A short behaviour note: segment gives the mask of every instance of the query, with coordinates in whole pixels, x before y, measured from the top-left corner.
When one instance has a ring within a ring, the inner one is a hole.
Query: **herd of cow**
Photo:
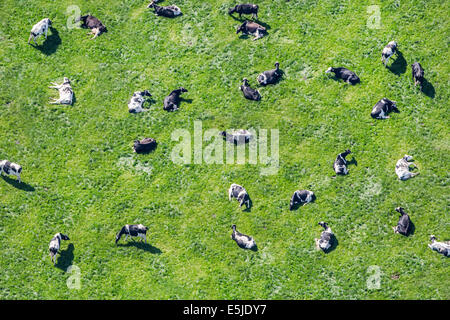
[[[395,102],[383,97],[372,109],[371,116],[376,119],[387,119],[389,112],[398,110]],[[59,90],[60,99],[54,99],[53,104],[66,104],[71,105],[73,101],[73,91],[68,78],[64,77],[63,83],[59,85],[55,83],[50,87]],[[93,39],[108,30],[100,20],[90,14],[77,18],[83,28],[89,28],[94,35]],[[406,180],[419,174],[410,171],[411,166],[415,167],[411,156],[406,155],[396,163],[395,172],[400,180]],[[129,113],[139,113],[145,111],[143,107],[147,97],[152,97],[148,90],[134,92],[128,104]],[[331,229],[326,222],[318,222],[324,229],[319,238],[315,240],[316,246],[326,252],[333,245],[334,235]],[[290,202],[290,210],[293,210],[299,206],[314,201],[316,197],[312,191],[306,190],[296,190],[292,196]],[[228,190],[229,200],[236,197],[241,207],[245,204],[246,208],[251,207],[251,200],[245,188],[233,183]],[[126,224],[119,232],[116,237],[116,244],[123,235],[133,237],[140,237],[146,242],[146,233],[148,228],[142,225],[130,225]],[[258,83],[263,86],[277,83],[283,74],[277,61],[274,69],[262,72],[257,78]],[[246,21],[237,29],[237,33],[251,34],[255,36],[254,41],[260,38],[267,32],[264,27],[253,21]],[[354,72],[342,67],[335,68],[331,67],[325,73],[333,73],[337,79],[341,79],[352,85],[359,83],[360,79]],[[180,8],[174,5],[168,6],[157,6],[156,1],[152,1],[147,8],[153,8],[156,15],[172,18],[182,14]],[[164,100],[164,111],[178,111],[180,100],[180,95],[188,90],[180,87],[169,94]],[[250,141],[252,135],[246,130],[242,129],[231,133],[225,131],[221,132],[225,140],[231,143],[246,143]],[[231,237],[242,248],[256,250],[256,244],[253,238],[237,231],[234,224]],[[41,35],[47,36],[48,28],[52,27],[51,19],[45,18],[32,27],[28,43],[32,40],[36,43],[36,38]],[[408,235],[410,229],[410,218],[403,208],[399,207],[395,209],[401,214],[393,232]],[[157,147],[156,139],[146,138],[134,141],[133,149],[137,153],[148,153]],[[250,4],[240,4],[228,10],[228,14],[238,13],[240,18],[242,14],[251,14],[253,18],[258,19],[258,5]],[[340,175],[348,175],[346,156],[350,154],[351,150],[347,150],[337,155],[333,165],[334,171]],[[5,173],[17,176],[19,183],[22,166],[3,159],[0,163],[0,174]],[[55,263],[61,240],[69,240],[68,236],[58,232],[52,239],[49,246],[51,260]],[[258,101],[262,98],[258,90],[250,87],[248,81],[245,77],[240,88],[245,98]],[[430,238],[430,248],[446,256],[450,256],[450,242],[437,242],[433,234]],[[396,41],[390,41],[382,51],[381,60],[386,65],[388,61],[397,51],[397,45]],[[419,63],[415,62],[412,66],[412,73],[413,81],[421,86],[424,80],[424,71]]]

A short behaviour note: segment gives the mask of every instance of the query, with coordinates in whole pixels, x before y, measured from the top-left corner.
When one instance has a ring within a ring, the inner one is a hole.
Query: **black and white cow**
[[[330,73],[333,72],[338,79],[342,79],[344,81],[353,85],[354,85],[360,82],[359,78],[354,72],[342,67],[335,68],[331,67],[326,70],[326,73]]]
[[[255,37],[251,40],[256,40],[262,38],[266,32],[266,28],[255,22],[245,20],[242,25],[237,29],[236,34],[238,34],[241,32],[245,35],[250,34],[254,36]]]
[[[322,249],[325,253],[333,244],[334,235],[331,229],[326,222],[319,222],[318,224],[324,228],[319,239],[315,238],[316,246],[318,249]]]
[[[188,90],[182,87],[179,87],[181,88],[172,91],[164,100],[164,105],[163,109],[170,112],[178,110],[179,106],[180,99],[180,95],[185,92],[188,92]]]
[[[396,164],[395,171],[397,175],[400,180],[406,180],[411,178],[417,175],[419,175],[419,172],[416,173],[410,172],[410,166],[414,167],[418,167],[411,161],[413,161],[413,157],[408,155],[405,155],[404,157],[398,160]]]
[[[384,48],[381,55],[381,61],[384,63],[385,67],[390,57],[397,53],[397,43],[394,41],[392,41],[388,43]]]
[[[449,241],[441,242],[436,241],[437,238],[433,235],[431,235],[430,238],[431,244],[428,244],[429,248],[439,253],[445,255],[443,256],[449,257],[450,255],[450,243]]]
[[[257,79],[258,81],[261,85],[274,84],[279,80],[282,75],[282,74],[279,68],[279,62],[275,62],[275,69],[270,70],[262,72],[258,77]]]
[[[416,87],[418,83],[419,84],[421,89],[423,88],[424,78],[424,70],[420,64],[421,63],[416,62],[415,63],[411,65],[412,69],[412,78],[414,82],[414,83]]]
[[[375,119],[387,119],[389,118],[388,113],[393,112],[391,111],[399,112],[395,101],[392,101],[386,98],[382,98],[384,99],[379,100],[373,108],[371,113],[371,117]]]
[[[243,84],[239,87],[241,91],[242,91],[245,98],[250,100],[259,101],[261,98],[261,96],[258,90],[251,88],[246,78],[243,79]]]
[[[248,131],[244,129],[240,129],[229,133],[225,131],[220,132],[220,133],[224,138],[227,142],[233,143],[237,145],[239,144],[248,143],[253,137],[253,135]]]
[[[155,139],[151,138],[145,138],[141,140],[135,140],[133,146],[134,153],[135,152],[139,154],[142,153],[147,153],[155,149],[157,145],[157,143]]]
[[[236,225],[233,224],[232,227],[233,231],[231,235],[231,239],[235,241],[239,247],[243,248],[244,249],[254,249],[256,248],[256,244],[253,238],[247,235],[241,233],[236,230]]]
[[[138,91],[134,92],[132,97],[131,98],[128,103],[128,108],[130,113],[139,113],[144,111],[143,106],[146,100],[145,97],[149,97],[153,96],[149,93],[150,92],[146,90],[144,91]]]
[[[0,175],[2,175],[4,173],[8,175],[15,175],[18,179],[19,184],[21,181],[20,175],[22,171],[22,167],[18,164],[17,163],[13,163],[7,160],[2,160],[4,161],[0,161]]]
[[[259,9],[258,5],[252,4],[239,4],[232,8],[230,8],[228,12],[230,15],[236,12],[237,13],[239,14],[239,18],[241,18],[242,14],[252,14],[252,17],[257,19],[258,18],[257,13],[258,15],[258,9]]]
[[[394,233],[399,233],[403,235],[407,236],[410,230],[410,223],[411,221],[409,216],[404,210],[402,207],[398,207],[394,209],[401,214],[398,221],[397,226],[393,226]]]
[[[336,174],[340,174],[344,175],[348,174],[347,163],[346,156],[351,153],[351,151],[347,149],[345,152],[338,154],[334,162],[333,167],[336,173]]]
[[[172,18],[178,16],[182,14],[180,8],[174,5],[166,6],[159,6],[155,4],[155,1],[153,1],[146,7],[149,8],[153,8],[156,15],[161,16]]]
[[[29,39],[28,40],[28,44],[30,44],[32,38],[34,42],[37,46],[36,38],[41,35],[45,33],[45,39],[47,39],[48,29],[48,28],[52,26],[52,22],[49,18],[45,18],[33,26],[31,30]]]
[[[108,32],[106,27],[99,19],[94,16],[90,15],[84,15],[86,16],[81,16],[76,22],[81,21],[81,27],[91,29],[91,32],[88,32],[94,34],[94,37],[91,39],[94,39],[100,35],[100,34]]]
[[[298,205],[303,205],[311,202],[315,200],[317,198],[316,197],[312,191],[306,190],[296,190],[292,196],[290,202],[290,210],[294,210],[294,208]]]
[[[53,88],[58,90],[59,92],[59,99],[52,99],[55,100],[49,103],[52,104],[63,104],[72,105],[73,101],[73,91],[71,86],[70,81],[67,77],[64,77],[64,80],[62,84],[58,85],[57,83],[53,82],[52,81],[53,86],[49,86],[49,88]]]
[[[250,198],[247,192],[244,187],[241,186],[233,183],[230,187],[228,191],[229,196],[229,200],[230,202],[232,198],[236,198],[239,203],[241,208],[245,203],[246,209],[250,208],[251,204]]]
[[[147,243],[146,236],[147,231],[149,228],[141,224],[135,225],[129,225],[127,224],[118,232],[116,236],[115,243],[117,244],[120,239],[121,239],[122,235],[125,235],[125,239],[126,241],[129,235],[133,240],[133,237],[139,237],[145,241],[145,243]]]
[[[51,260],[53,263],[54,265],[56,262],[56,254],[59,252],[61,240],[70,240],[68,236],[61,233],[58,233],[54,235],[54,236],[51,240],[49,245],[49,249]]]

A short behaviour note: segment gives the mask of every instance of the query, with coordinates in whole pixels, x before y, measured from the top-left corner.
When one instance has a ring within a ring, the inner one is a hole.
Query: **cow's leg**
[[[33,36],[31,33],[30,36],[28,40],[28,44],[30,44],[31,40],[33,37]]]
[[[48,30],[48,26],[45,31],[45,39],[47,39]]]
[[[18,182],[21,183],[21,181],[20,174],[17,175],[18,179]]]

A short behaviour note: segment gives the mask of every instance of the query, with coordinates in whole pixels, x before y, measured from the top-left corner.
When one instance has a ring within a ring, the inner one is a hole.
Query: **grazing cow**
[[[384,99],[379,100],[373,108],[371,113],[371,117],[375,119],[386,119],[390,118],[387,114],[391,112],[392,111],[399,112],[395,101],[392,101],[386,98],[382,98]]]
[[[258,19],[258,15],[257,17],[259,7],[257,6],[259,5],[249,4],[239,4],[232,8],[230,8],[228,12],[230,15],[236,12],[237,13],[239,14],[239,18],[241,18],[242,14],[252,14],[252,17]]]
[[[179,106],[180,99],[180,95],[185,92],[189,92],[185,88],[181,87],[180,88],[172,91],[164,100],[164,105],[163,109],[170,112],[173,111],[178,110]]]
[[[2,175],[4,171],[7,175],[15,175],[18,179],[19,184],[21,181],[20,175],[22,171],[22,167],[19,164],[13,163],[7,160],[2,160],[4,161],[0,161],[0,175]]]
[[[180,8],[174,5],[166,6],[159,6],[155,4],[155,1],[153,1],[146,7],[149,8],[153,8],[156,15],[161,16],[172,18],[182,14]]]
[[[227,131],[222,131],[220,134],[223,136],[226,141],[236,144],[240,144],[247,143],[253,138],[252,134],[248,131],[243,129],[239,129],[230,133],[225,132]]]
[[[385,67],[390,57],[397,53],[397,43],[394,41],[392,41],[388,43],[384,48],[381,55],[381,61],[384,63]]]
[[[396,164],[395,171],[398,176],[399,180],[406,180],[415,176],[419,174],[419,172],[415,173],[410,172],[410,166],[417,167],[414,163],[410,162],[413,161],[413,157],[408,155],[405,155],[404,157],[398,160]]]
[[[316,246],[316,247],[321,249],[325,252],[333,245],[333,241],[334,235],[331,229],[326,222],[319,222],[318,224],[324,228],[324,230],[321,234],[320,239],[315,238]]]
[[[424,71],[420,63],[416,62],[415,63],[411,65],[412,69],[412,78],[414,82],[414,83],[416,87],[418,83],[419,84],[421,89],[423,88],[424,76]]]
[[[54,236],[51,240],[49,245],[49,249],[51,260],[55,266],[56,260],[56,254],[59,252],[61,240],[70,240],[69,237],[61,233],[58,233],[54,235]]]
[[[129,235],[133,241],[133,237],[139,237],[145,241],[147,244],[146,235],[148,228],[141,224],[135,225],[128,225],[128,224],[123,227],[122,228],[116,236],[115,243],[117,244],[120,239],[124,234],[126,235],[125,240],[126,241],[128,237]]]
[[[262,26],[255,22],[247,21],[248,20],[244,21],[242,25],[237,29],[236,34],[238,34],[241,32],[246,35],[250,34],[256,37],[252,39],[253,41],[262,38],[266,32],[266,28]]]
[[[52,26],[52,22],[49,18],[45,18],[33,26],[31,30],[30,35],[28,42],[29,45],[31,41],[32,38],[34,42],[37,46],[36,38],[41,35],[45,33],[45,39],[47,39],[48,28]]]
[[[428,245],[432,250],[436,251],[441,254],[442,254],[447,257],[449,257],[450,255],[450,241],[442,242],[437,242],[436,240],[437,238],[433,235],[431,235],[430,238],[431,244],[428,244]]]
[[[336,174],[340,174],[344,175],[348,174],[347,163],[346,156],[351,153],[351,151],[347,149],[345,152],[339,154],[334,162],[333,167],[336,173]]]
[[[91,15],[84,15],[86,16],[82,16],[76,21],[81,21],[81,27],[91,29],[91,33],[95,36],[91,39],[94,39],[100,35],[100,34],[108,32],[107,31],[107,29],[99,19]]]
[[[259,91],[250,87],[247,79],[245,78],[243,79],[243,83],[240,87],[241,92],[242,91],[245,98],[250,100],[259,101],[261,98]]]
[[[151,97],[152,95],[146,90],[144,91],[138,91],[134,92],[132,97],[131,98],[128,103],[128,108],[130,113],[139,113],[144,111],[143,106],[145,102],[145,97]]]
[[[134,152],[139,153],[147,153],[155,149],[157,145],[157,143],[155,139],[151,138],[145,138],[142,140],[135,140],[134,143],[133,148]]]
[[[276,68],[271,70],[265,71],[260,74],[257,79],[260,84],[262,85],[273,84],[277,82],[282,75],[281,71],[279,69],[279,63],[277,62],[276,61],[275,66]]]
[[[64,77],[64,82],[60,85],[54,82],[52,82],[53,86],[49,86],[49,88],[53,88],[58,90],[60,95],[59,99],[53,99],[54,101],[49,103],[52,104],[63,104],[72,105],[73,101],[73,92],[72,88],[70,84],[70,80],[66,77]]]
[[[256,244],[253,238],[247,235],[241,233],[236,230],[236,225],[233,224],[232,227],[233,231],[231,235],[231,239],[235,241],[239,247],[243,248],[244,249],[252,249],[256,248]]]
[[[331,67],[326,70],[326,74],[327,73],[333,72],[338,79],[342,79],[344,81],[353,85],[354,85],[360,82],[360,80],[358,76],[353,72],[347,69],[342,67],[336,68]]]
[[[228,191],[229,196],[229,200],[230,202],[232,198],[236,198],[239,203],[241,208],[245,203],[246,209],[250,208],[251,203],[250,202],[250,198],[247,192],[244,187],[241,186],[233,183],[230,187]]]
[[[410,230],[410,223],[411,221],[409,216],[404,210],[402,207],[397,207],[395,210],[401,214],[397,225],[393,227],[394,233],[399,233],[403,235],[407,236]]]
[[[317,198],[316,197],[312,191],[306,190],[296,190],[292,196],[290,202],[290,211],[294,210],[295,206],[298,205],[303,205],[311,202],[315,200]]]

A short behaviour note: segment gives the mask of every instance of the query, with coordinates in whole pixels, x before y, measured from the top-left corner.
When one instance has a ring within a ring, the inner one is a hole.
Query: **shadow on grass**
[[[314,203],[316,200],[315,196],[311,201],[307,203],[298,203],[293,205],[292,208],[292,209],[289,210],[291,211],[295,211],[299,209],[299,208],[304,206],[308,204],[309,203]]]
[[[32,186],[24,182],[23,181],[19,183],[17,179],[11,178],[7,176],[2,175],[2,179],[9,184],[13,186],[18,189],[29,192],[31,192],[35,191],[35,188]]]
[[[124,244],[117,244],[117,246],[124,247],[135,247],[137,248],[153,254],[160,254],[163,252],[158,248],[153,246],[147,243],[134,241],[135,240],[130,240],[132,241],[127,242]]]
[[[406,72],[407,67],[407,63],[402,53],[398,50],[397,51],[397,55],[395,60],[390,66],[386,66],[391,72],[397,75],[400,75]]]
[[[66,271],[68,267],[72,265],[74,257],[73,250],[74,252],[74,244],[70,243],[67,248],[68,249],[60,251],[60,254],[57,259],[57,263],[54,266],[64,271]]]
[[[43,54],[48,55],[55,53],[58,47],[62,42],[58,32],[55,28],[50,28],[52,34],[48,36],[45,40],[42,45],[36,45],[32,42],[33,43],[30,43],[34,48],[42,52]]]
[[[347,165],[351,165],[349,164],[357,166],[358,164],[357,160],[353,157],[352,156],[352,160],[347,162]]]
[[[424,79],[421,91],[427,96],[431,98],[434,98],[435,96],[435,90],[433,85],[424,78]]]

